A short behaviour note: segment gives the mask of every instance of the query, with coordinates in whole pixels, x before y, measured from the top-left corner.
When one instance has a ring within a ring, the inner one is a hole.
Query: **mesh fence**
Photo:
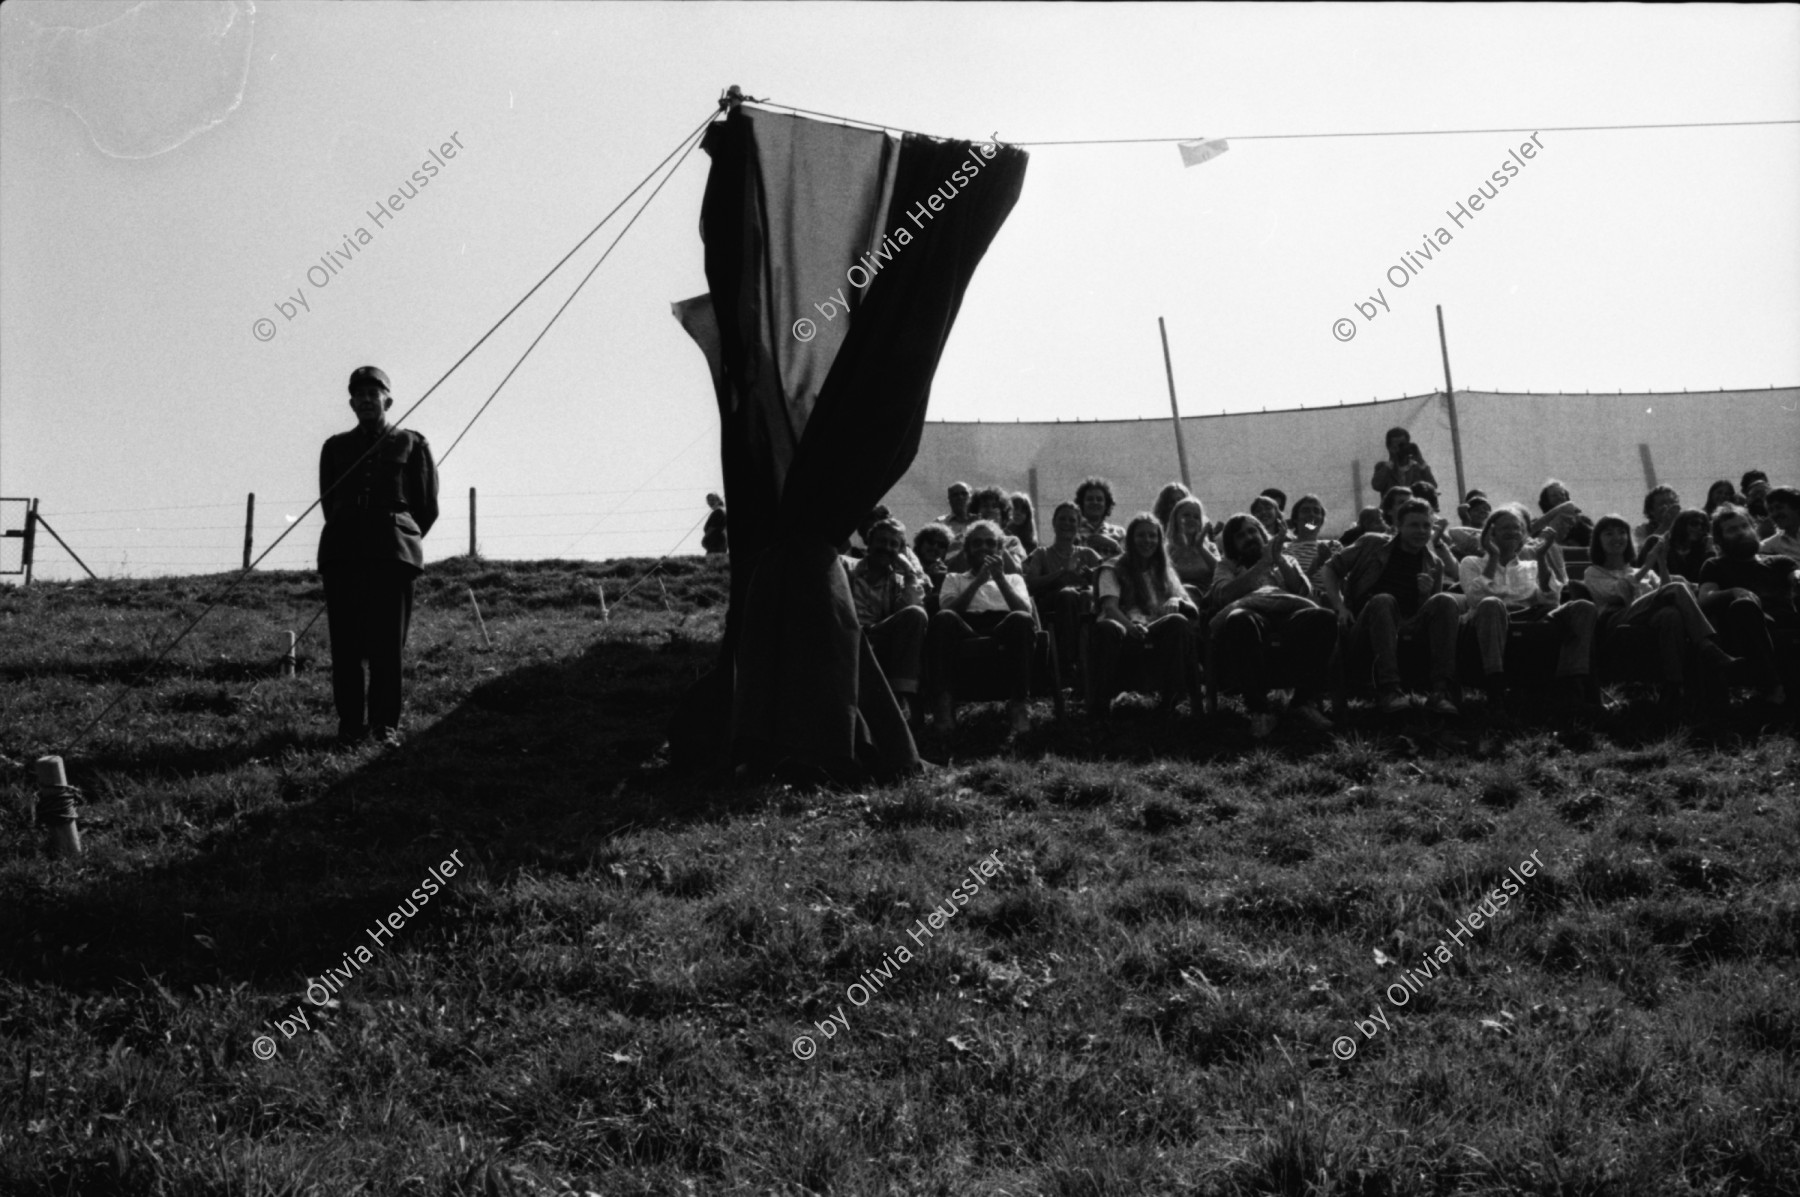
[[[1710,482],[1761,467],[1778,484],[1800,482],[1800,387],[1748,391],[1630,394],[1520,394],[1458,390],[1455,403],[1466,487],[1480,487],[1498,502],[1517,498],[1532,507],[1544,480],[1559,477],[1585,511],[1640,517],[1645,493],[1653,484],[1673,484],[1687,505],[1700,506]],[[1292,499],[1309,492],[1320,494],[1328,508],[1327,530],[1332,534],[1353,522],[1358,508],[1378,501],[1370,481],[1389,427],[1405,427],[1419,444],[1444,493],[1445,514],[1452,514],[1457,483],[1448,404],[1441,392],[1356,405],[1183,418],[1182,425],[1194,488],[1213,520],[1244,509],[1263,487],[1278,486]],[[1118,499],[1114,522],[1150,506],[1162,484],[1181,477],[1171,421],[1163,419],[1048,423],[927,423],[914,465],[884,501],[911,531],[947,510],[945,490],[954,480],[1031,492],[1034,474],[1041,535],[1049,535],[1049,511],[1090,474],[1108,478]]]

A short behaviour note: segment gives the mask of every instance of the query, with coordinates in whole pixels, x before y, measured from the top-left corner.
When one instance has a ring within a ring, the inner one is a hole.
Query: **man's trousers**
[[[341,735],[360,735],[365,725],[364,660],[368,661],[367,724],[378,733],[398,728],[402,704],[402,652],[409,631],[416,571],[399,561],[337,562],[322,570],[332,654],[332,682]]]

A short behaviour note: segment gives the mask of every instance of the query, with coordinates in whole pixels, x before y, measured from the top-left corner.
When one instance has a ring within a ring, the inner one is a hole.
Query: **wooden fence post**
[[[243,569],[247,570],[251,567],[253,548],[253,531],[255,500],[254,492],[249,492],[247,500],[246,518],[243,548]]]

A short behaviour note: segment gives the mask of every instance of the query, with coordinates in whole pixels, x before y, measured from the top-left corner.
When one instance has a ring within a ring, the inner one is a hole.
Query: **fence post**
[[[32,498],[28,505],[22,548],[24,573],[24,585],[28,586],[32,581],[33,555],[37,516],[38,499]]]
[[[249,492],[247,500],[246,518],[243,551],[243,569],[248,570],[251,566],[253,550],[253,529],[255,498],[254,492]]]
[[[469,556],[474,559],[477,555],[477,534],[476,530],[477,508],[477,495],[475,486],[470,486],[469,491]]]

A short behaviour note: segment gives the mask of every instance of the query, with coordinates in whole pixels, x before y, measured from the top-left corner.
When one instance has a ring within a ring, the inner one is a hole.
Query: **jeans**
[[[908,606],[863,630],[892,689],[897,694],[909,694],[918,692],[924,645],[929,627],[929,618],[922,606]]]
[[[1383,592],[1371,596],[1354,622],[1346,650],[1350,667],[1358,676],[1367,668],[1366,661],[1372,653],[1375,684],[1381,689],[1398,688],[1400,681],[1398,650],[1402,636],[1415,635],[1424,637],[1430,647],[1430,678],[1433,689],[1448,689],[1454,681],[1461,607],[1456,596],[1442,592],[1424,598],[1412,617],[1401,619],[1396,597]]]
[[[1091,645],[1092,663],[1097,681],[1097,699],[1102,711],[1120,691],[1120,670],[1126,660],[1149,654],[1157,691],[1165,701],[1175,702],[1186,690],[1188,660],[1193,650],[1193,627],[1185,615],[1170,613],[1162,616],[1149,624],[1143,638],[1132,638],[1125,627],[1111,619],[1098,619],[1094,625]]]
[[[959,615],[950,609],[941,609],[931,620],[926,642],[926,651],[934,686],[946,694],[954,691],[959,649],[966,641],[980,637],[991,637],[999,642],[1000,664],[1008,699],[1024,700],[1029,697],[1031,660],[1037,626],[1030,613],[1018,611],[993,611]]]
[[[1484,671],[1490,675],[1502,673],[1508,632],[1512,623],[1547,622],[1559,631],[1560,643],[1556,677],[1584,677],[1589,673],[1597,613],[1592,600],[1577,600],[1551,608],[1542,606],[1511,609],[1499,597],[1487,596],[1482,598],[1462,616],[1463,621],[1473,624]]]
[[[1242,691],[1247,708],[1256,713],[1266,709],[1273,665],[1279,660],[1295,680],[1295,702],[1313,701],[1324,689],[1338,630],[1335,613],[1322,608],[1304,609],[1280,618],[1241,608],[1230,612],[1214,635],[1213,649],[1214,665]],[[1279,653],[1270,642],[1278,630],[1281,638]]]

